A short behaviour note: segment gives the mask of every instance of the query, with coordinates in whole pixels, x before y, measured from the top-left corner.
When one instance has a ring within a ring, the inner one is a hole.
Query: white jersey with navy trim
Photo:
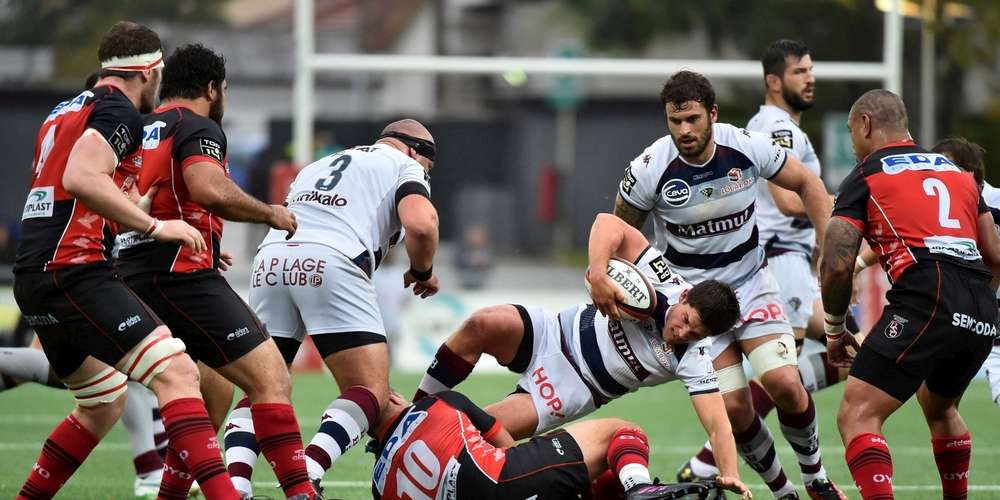
[[[670,135],[659,139],[631,162],[619,187],[619,193],[626,202],[638,209],[652,212],[654,216],[655,247],[663,253],[672,268],[691,283],[714,278],[735,287],[749,279],[764,263],[764,254],[756,223],[755,204],[757,196],[756,184],[763,178],[768,179],[778,174],[786,160],[787,152],[765,135],[718,122],[712,127],[716,147],[710,159],[702,165],[692,165],[683,160]]]
[[[815,244],[815,229],[809,220],[786,216],[779,211],[767,183],[758,183],[757,220],[761,241],[765,246],[765,250],[768,256],[789,252],[796,252],[804,254],[810,258]],[[753,116],[747,125],[746,129],[767,135],[777,144],[790,152],[815,174],[820,175],[820,162],[808,137],[786,111],[774,105],[761,105],[757,114]]]
[[[276,243],[315,243],[334,248],[353,260],[368,255],[372,268],[365,270],[370,274],[378,264],[384,254],[400,237],[401,226],[396,209],[397,195],[415,187],[427,194],[431,192],[423,167],[411,158],[388,145],[377,144],[345,150],[320,159],[302,169],[293,181],[286,201],[289,209],[296,217],[298,226],[293,238],[285,241],[286,232],[271,229],[260,246]]]
[[[994,224],[1000,234],[1000,189],[994,187],[987,182],[984,182],[981,194],[983,201],[989,209],[994,219]],[[1000,290],[997,290],[997,296],[999,302],[1000,300]]]
[[[609,400],[642,387],[658,385],[673,380],[682,380],[691,395],[718,391],[718,381],[713,368],[711,354],[711,336],[696,343],[672,345],[664,341],[661,334],[666,311],[692,286],[670,270],[660,252],[650,247],[634,263],[650,278],[657,292],[658,305],[652,319],[640,322],[610,320],[601,314],[590,304],[576,306],[560,313],[559,318],[569,351],[586,383]]]

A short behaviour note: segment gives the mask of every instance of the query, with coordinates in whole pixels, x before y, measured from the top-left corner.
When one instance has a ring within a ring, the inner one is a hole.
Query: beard
[[[794,110],[798,112],[802,112],[810,109],[813,105],[813,101],[806,101],[799,92],[797,93],[786,88],[782,88],[782,95],[786,103]]]
[[[700,156],[706,149],[713,136],[713,126],[710,124],[705,134],[696,140],[693,152],[688,153],[682,149],[678,143],[678,148],[681,152],[683,156],[689,159],[694,159]]]
[[[216,122],[220,127],[223,118],[224,112],[224,107],[222,98],[219,95],[215,100],[211,101],[209,112],[209,118]]]

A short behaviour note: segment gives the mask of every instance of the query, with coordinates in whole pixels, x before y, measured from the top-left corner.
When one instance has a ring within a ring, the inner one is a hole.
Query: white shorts
[[[304,335],[350,332],[364,332],[386,335],[377,303],[375,289],[367,275],[346,256],[328,246],[311,243],[273,243],[260,248],[254,260],[251,277],[250,304],[257,316],[272,336],[303,340]]]
[[[817,279],[812,272],[809,258],[801,253],[790,252],[768,258],[768,267],[777,282],[783,301],[784,309],[792,328],[805,329],[812,315],[814,302],[820,298],[820,293]]]
[[[562,352],[560,326],[557,314],[533,307],[524,307],[532,321],[533,341],[531,358],[526,370],[518,381],[518,386],[530,394],[538,417],[536,435],[561,426],[595,410],[596,406],[588,388]]]
[[[735,341],[744,341],[774,334],[787,334],[792,335],[793,331],[785,314],[779,289],[769,267],[764,267],[748,280],[736,288],[735,292],[739,301],[741,310],[741,319],[731,331],[715,337],[712,347],[712,357],[716,357]]]
[[[984,364],[991,391],[991,397],[996,404],[1000,405],[1000,346],[995,343],[992,349]]]

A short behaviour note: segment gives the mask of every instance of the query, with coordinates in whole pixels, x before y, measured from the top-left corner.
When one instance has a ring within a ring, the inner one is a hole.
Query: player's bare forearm
[[[979,215],[977,222],[977,234],[978,246],[984,262],[991,270],[994,276],[994,280],[1000,279],[1000,237],[997,233],[997,226],[990,212],[985,212]]]
[[[213,214],[231,221],[265,223],[269,221],[272,216],[272,207],[249,195],[240,189],[224,172],[218,165],[208,162],[199,162],[188,166],[184,170],[184,179],[190,193],[192,200],[206,208]]]
[[[617,257],[633,262],[649,245],[648,241],[642,233],[621,219],[611,214],[603,213],[597,215],[591,229],[588,247],[588,262],[591,269],[602,269],[606,267],[611,257]]]
[[[117,159],[105,139],[92,129],[88,129],[74,145],[69,157],[62,181],[65,189],[90,209],[103,217],[114,221],[126,227],[144,231],[150,226],[152,219],[135,204],[115,184],[111,176],[117,163]]]
[[[849,305],[853,282],[854,268],[862,237],[861,231],[848,222],[838,217],[830,218],[825,237],[823,257],[820,277],[823,303],[825,313],[832,315],[844,315]]]
[[[629,204],[622,198],[621,194],[618,194],[615,201],[614,214],[616,216],[635,228],[641,230],[645,223],[648,216],[648,212],[636,208]]]
[[[692,403],[699,418],[709,438],[721,476],[739,478],[737,452],[730,422],[721,393],[714,392],[712,393],[700,394],[692,397]]]
[[[418,194],[410,194],[400,200],[397,210],[401,224],[405,230],[405,246],[412,268],[421,271],[431,268],[438,245],[438,218],[436,210],[427,198]]]
[[[773,183],[768,182],[768,187],[776,206],[782,214],[789,217],[806,218],[808,214],[802,201],[796,193],[779,187]]]
[[[814,226],[816,231],[817,242],[822,244],[825,240],[825,232],[833,208],[831,199],[822,182],[818,177],[813,175],[806,180],[798,193],[805,207],[808,217]]]

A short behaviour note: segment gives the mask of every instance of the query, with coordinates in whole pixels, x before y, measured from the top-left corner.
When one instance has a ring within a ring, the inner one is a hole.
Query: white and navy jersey
[[[786,216],[779,211],[767,183],[758,183],[757,223],[766,254],[771,256],[789,252],[797,252],[811,257],[815,242],[815,230],[810,220]],[[752,117],[747,126],[748,130],[762,133],[770,137],[778,145],[786,149],[816,175],[820,175],[820,162],[808,137],[786,111],[774,105],[762,105],[756,115]]]
[[[778,174],[786,160],[786,151],[765,135],[721,123],[713,124],[713,136],[717,146],[710,159],[704,165],[691,165],[682,158],[670,135],[659,139],[631,162],[619,187],[619,193],[627,203],[640,210],[654,212],[655,248],[661,250],[672,268],[690,282],[716,279],[734,287],[746,281],[764,264],[764,254],[756,224],[755,203],[757,196],[756,184],[763,178],[768,179]]]
[[[296,217],[298,228],[291,240],[285,240],[286,231],[271,229],[260,246],[276,243],[317,243],[333,248],[353,259],[370,275],[390,246],[398,241],[401,233],[401,225],[397,212],[397,203],[408,194],[421,194],[429,197],[430,189],[423,167],[405,154],[387,145],[377,144],[346,150],[323,158],[303,168],[292,183],[286,202],[289,209]],[[366,269],[365,259],[370,266]]]
[[[981,194],[981,197],[991,213],[993,217],[995,226],[1000,234],[1000,189],[991,186],[988,182],[984,182]],[[998,304],[1000,304],[1000,289],[997,293]]]
[[[670,270],[660,252],[650,247],[634,263],[652,282],[657,292],[657,308],[651,319],[641,322],[612,320],[600,314],[591,303],[576,306],[560,313],[559,319],[569,353],[588,386],[599,393],[594,400],[598,405],[641,387],[658,385],[673,380],[681,380],[691,395],[718,391],[718,381],[713,368],[710,349],[712,338],[708,337],[696,343],[672,345],[662,339],[662,330],[667,311],[691,285]]]

